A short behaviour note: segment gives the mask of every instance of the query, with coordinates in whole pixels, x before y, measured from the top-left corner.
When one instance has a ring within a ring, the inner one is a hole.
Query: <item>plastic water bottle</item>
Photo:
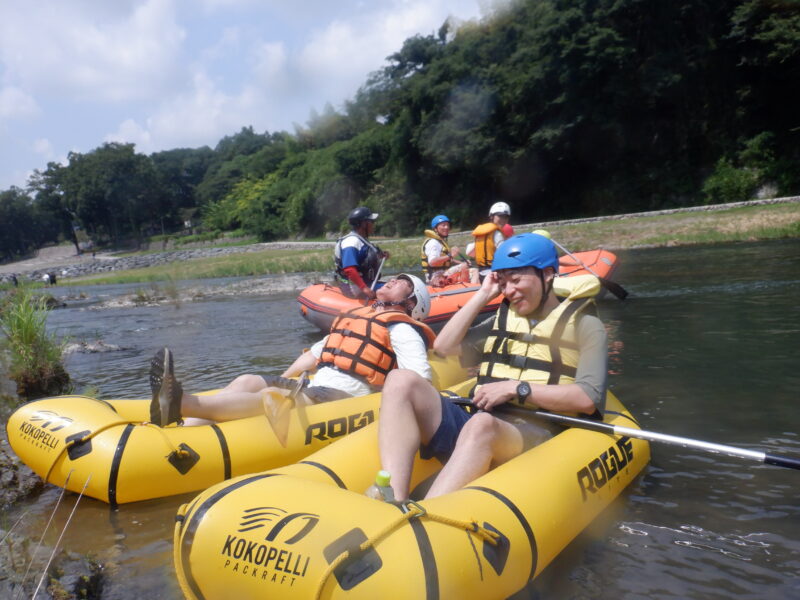
[[[375,499],[388,502],[394,501],[394,495],[393,490],[390,485],[390,480],[391,476],[389,472],[381,469],[377,474],[375,479],[375,483],[368,488],[365,493],[366,496]]]

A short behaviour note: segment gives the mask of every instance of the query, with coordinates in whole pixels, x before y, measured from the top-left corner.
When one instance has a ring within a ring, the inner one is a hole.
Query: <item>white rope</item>
[[[44,569],[38,584],[31,597],[31,600],[34,600],[40,588],[46,577],[50,565],[56,553],[67,528],[68,527],[87,486],[91,478],[91,473],[86,481],[66,522],[62,530]]]
[[[24,594],[24,585],[27,578],[36,555],[53,520],[57,510],[63,500],[68,484],[70,477],[74,470],[70,470],[56,502],[54,506],[49,519],[45,527],[39,540],[31,553],[29,562],[22,579],[19,590],[20,594]],[[16,598],[17,593],[15,592],[14,597]]]

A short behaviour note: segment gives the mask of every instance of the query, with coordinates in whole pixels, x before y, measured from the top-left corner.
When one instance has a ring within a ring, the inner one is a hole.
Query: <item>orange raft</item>
[[[318,283],[305,288],[298,297],[301,315],[323,332],[328,332],[335,317],[343,312],[363,305],[363,300],[352,298],[344,294],[337,284]],[[457,283],[443,287],[428,287],[431,297],[431,310],[424,322],[437,331],[460,309],[479,288],[477,284]],[[572,256],[562,256],[559,260],[559,269],[561,276],[569,277],[590,274],[606,279],[611,276],[618,263],[617,255],[605,250],[600,249],[589,251],[572,253]],[[485,306],[478,317],[479,320],[496,311],[502,300],[501,296]]]

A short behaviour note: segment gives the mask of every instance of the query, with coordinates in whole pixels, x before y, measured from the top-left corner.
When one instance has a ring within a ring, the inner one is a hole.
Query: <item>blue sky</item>
[[[0,192],[14,185],[24,187],[33,169],[44,169],[49,161],[65,163],[69,151],[87,152],[109,141],[133,142],[143,154],[171,148],[214,146],[220,138],[251,124],[256,132],[294,130],[294,123],[305,125],[313,109],[321,113],[328,101],[338,109],[409,36],[434,34],[448,17],[456,23],[482,18],[499,0],[115,0],[0,0]]]

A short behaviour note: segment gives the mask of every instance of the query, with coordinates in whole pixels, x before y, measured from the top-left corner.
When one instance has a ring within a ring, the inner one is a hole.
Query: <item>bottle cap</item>
[[[389,472],[384,470],[380,470],[377,474],[375,480],[376,485],[384,487],[389,486],[391,476]]]

